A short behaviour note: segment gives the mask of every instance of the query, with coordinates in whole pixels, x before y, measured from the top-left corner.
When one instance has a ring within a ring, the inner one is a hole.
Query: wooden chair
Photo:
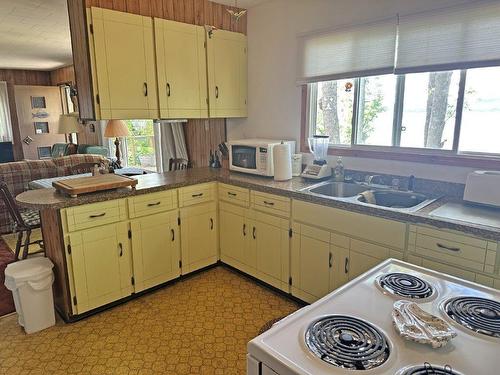
[[[15,259],[18,260],[21,248],[23,245],[23,250],[22,259],[26,259],[28,255],[29,245],[34,244],[39,244],[40,250],[35,253],[44,252],[44,248],[43,241],[41,240],[30,242],[31,232],[33,230],[41,227],[40,222],[40,217],[37,211],[30,210],[20,211],[16,203],[5,182],[0,181],[0,198],[5,205],[14,222],[14,232],[18,232],[18,234],[15,251]],[[23,242],[24,233],[27,234]]]
[[[175,158],[171,158],[170,160],[169,158],[169,171],[185,170],[186,169],[190,168],[190,164],[188,160],[187,159],[179,158],[173,159]]]

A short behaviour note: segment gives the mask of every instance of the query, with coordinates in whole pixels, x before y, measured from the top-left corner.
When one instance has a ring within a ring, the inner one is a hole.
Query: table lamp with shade
[[[104,136],[108,138],[115,138],[114,145],[115,143],[116,151],[115,155],[117,159],[116,162],[120,169],[121,167],[121,162],[119,144],[120,146],[120,137],[127,137],[129,134],[128,128],[124,121],[120,120],[109,120],[107,124],[105,129]]]
[[[74,113],[64,114],[60,115],[59,119],[59,123],[58,134],[64,134],[69,136],[68,138],[70,143],[75,143],[72,137],[72,133],[79,133],[82,129],[80,124],[78,120],[79,118],[79,112],[72,112]]]

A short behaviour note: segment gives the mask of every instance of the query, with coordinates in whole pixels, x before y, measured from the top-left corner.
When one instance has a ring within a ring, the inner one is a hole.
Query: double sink
[[[312,194],[318,196],[337,199],[344,201],[356,202],[363,205],[375,207],[382,207],[403,212],[415,212],[435,201],[436,200],[423,194],[407,191],[401,191],[380,187],[375,187],[367,184],[340,182],[326,181],[301,190]]]

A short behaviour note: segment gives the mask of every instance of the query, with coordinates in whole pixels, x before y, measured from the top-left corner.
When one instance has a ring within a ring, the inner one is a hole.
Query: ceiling
[[[64,66],[72,64],[72,54],[66,0],[0,0],[0,69],[52,70]],[[244,8],[250,8],[268,0],[238,0],[238,6]],[[229,5],[235,5],[235,0],[214,0],[219,3]]]
[[[72,63],[72,54],[66,0],[0,0],[0,68],[43,70],[52,70]]]

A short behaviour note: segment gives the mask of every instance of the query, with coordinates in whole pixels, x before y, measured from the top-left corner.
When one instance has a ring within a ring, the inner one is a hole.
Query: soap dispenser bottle
[[[344,172],[344,167],[341,156],[339,157],[337,161],[336,165],[334,169],[334,180],[337,182],[344,182],[345,175]]]

